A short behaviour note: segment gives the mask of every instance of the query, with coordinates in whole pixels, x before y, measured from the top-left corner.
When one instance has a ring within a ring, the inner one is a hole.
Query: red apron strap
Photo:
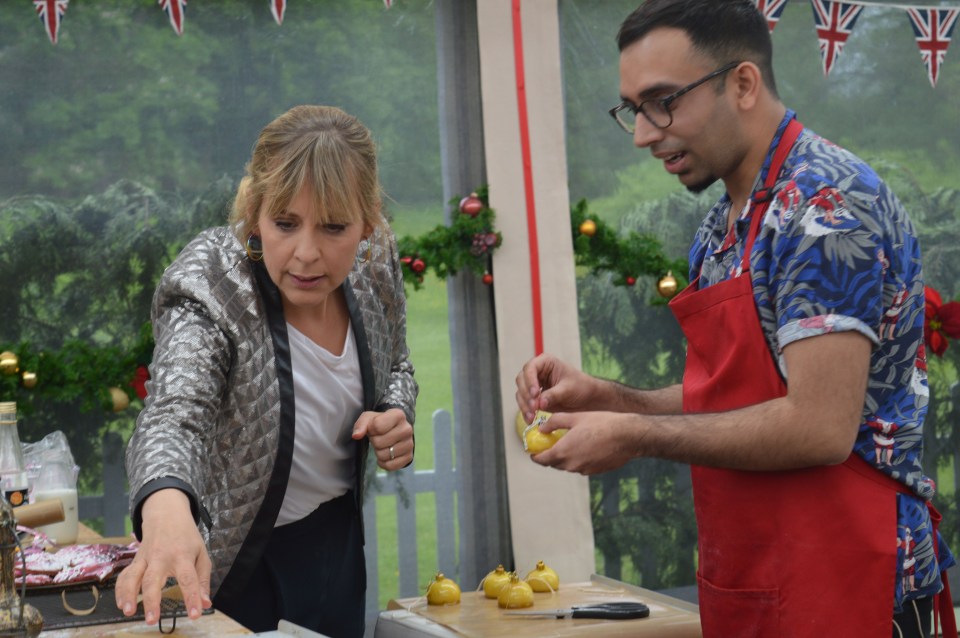
[[[770,164],[766,178],[761,189],[753,193],[751,200],[753,207],[751,214],[751,227],[744,249],[742,265],[742,272],[749,272],[750,256],[754,242],[758,234],[760,224],[772,197],[772,191],[780,172],[782,166],[786,158],[803,129],[803,125],[796,119],[792,119],[788,124],[775,151]]]

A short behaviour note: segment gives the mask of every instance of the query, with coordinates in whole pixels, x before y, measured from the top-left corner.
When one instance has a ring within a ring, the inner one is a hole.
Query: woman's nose
[[[322,248],[321,241],[311,233],[304,233],[297,244],[296,257],[304,262],[310,262],[322,257]]]

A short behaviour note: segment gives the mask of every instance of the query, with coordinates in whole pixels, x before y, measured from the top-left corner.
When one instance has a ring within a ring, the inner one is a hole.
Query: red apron
[[[891,637],[894,600],[897,524],[896,492],[907,489],[852,454],[844,464],[791,471],[749,472],[692,466],[692,474],[699,547],[698,587],[703,635],[708,638],[861,637]],[[776,149],[763,190],[766,202],[755,194],[749,232],[743,258],[743,275],[699,290],[696,280],[669,303],[689,343],[683,385],[683,412],[720,412],[748,406],[786,395],[786,388],[767,346],[755,305],[749,270],[749,256],[780,169],[803,125],[792,119]]]

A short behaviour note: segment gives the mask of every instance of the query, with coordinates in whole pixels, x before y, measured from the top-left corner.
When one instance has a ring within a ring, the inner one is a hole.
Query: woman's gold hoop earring
[[[262,241],[258,235],[251,234],[248,237],[245,244],[245,250],[248,256],[251,261],[258,262],[263,259]]]
[[[359,250],[356,258],[357,264],[364,264],[370,260],[372,251],[372,245],[369,239],[364,238],[359,245]]]

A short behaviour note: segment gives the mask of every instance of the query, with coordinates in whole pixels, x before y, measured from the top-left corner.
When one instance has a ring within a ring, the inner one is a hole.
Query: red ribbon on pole
[[[519,128],[522,158],[528,234],[528,251],[530,263],[531,293],[535,354],[542,354],[544,350],[543,341],[542,311],[538,243],[534,186],[533,181],[530,139],[525,84],[522,25],[520,0],[512,0],[513,34],[516,83],[517,91]]]

